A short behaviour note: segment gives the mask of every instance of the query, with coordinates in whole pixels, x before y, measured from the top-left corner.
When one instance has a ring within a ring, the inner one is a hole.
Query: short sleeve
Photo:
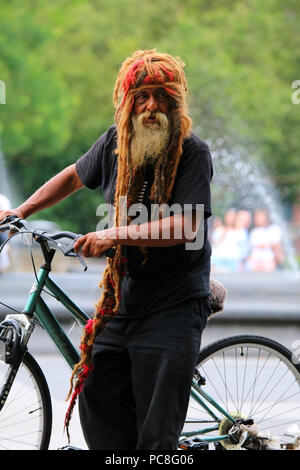
[[[94,189],[101,185],[102,177],[102,159],[103,149],[105,142],[105,134],[103,134],[84,155],[79,158],[76,163],[76,170],[79,177],[83,184],[89,188]]]
[[[211,202],[211,193],[210,186],[213,174],[212,158],[207,144],[192,133],[192,136],[184,143],[183,152],[179,166],[173,190],[172,203],[178,203],[183,207],[186,203],[195,208],[200,204],[204,204],[204,215],[206,219],[212,215]]]
[[[105,174],[111,170],[107,167],[113,162],[110,158],[115,147],[116,127],[114,124],[103,134],[102,134],[89,150],[76,161],[76,170],[80,179],[84,185],[91,189],[95,189],[102,185]]]

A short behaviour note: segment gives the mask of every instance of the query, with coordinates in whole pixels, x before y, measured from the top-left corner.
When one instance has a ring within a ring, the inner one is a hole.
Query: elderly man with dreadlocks
[[[75,367],[72,378],[75,384],[65,423],[67,428],[78,393],[81,423],[88,447],[95,450],[156,449],[177,449],[187,410],[193,373],[200,347],[201,337],[209,312],[209,286],[211,249],[207,237],[207,218],[211,215],[210,184],[213,171],[208,145],[191,132],[191,120],[187,113],[186,97],[187,87],[182,60],[154,50],[136,52],[122,64],[114,89],[115,122],[76,163],[67,168],[50,180],[13,213],[24,217],[58,202],[83,186],[93,189],[100,187],[107,202],[114,205],[114,225],[106,229],[86,234],[76,242],[75,249],[87,257],[99,257],[104,251],[113,248],[114,256],[108,259],[101,285],[102,293],[93,317],[85,327],[81,341],[81,360]],[[147,208],[176,205],[182,208],[181,212],[148,219],[138,224],[123,210],[126,198],[125,210],[140,202]],[[198,208],[203,207],[202,215],[203,241],[197,249],[187,249],[187,242],[194,240],[200,223]],[[164,226],[169,227],[169,236],[165,237]],[[186,204],[190,211],[183,211]]]

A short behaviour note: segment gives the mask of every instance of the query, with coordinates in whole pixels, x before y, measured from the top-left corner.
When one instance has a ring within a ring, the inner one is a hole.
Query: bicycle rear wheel
[[[295,429],[300,428],[300,368],[298,364],[293,363],[291,352],[279,343],[267,338],[251,335],[240,335],[222,339],[204,348],[200,353],[197,368],[201,376],[206,378],[206,382],[202,389],[207,393],[232,416],[243,419],[252,419],[262,434],[269,431],[270,435],[278,437],[281,443],[290,442],[294,438],[287,436],[291,427]],[[209,427],[217,427],[216,431],[212,431],[209,435],[227,434],[231,426],[230,420],[210,405],[218,419],[212,418],[199,404],[195,399],[191,397],[183,434]],[[235,448],[228,440],[221,442],[224,448]]]
[[[50,393],[46,380],[41,369],[35,359],[27,352],[24,357],[16,376],[6,401],[0,413],[0,450],[44,450],[48,449],[50,439],[52,424],[52,409]],[[0,361],[0,390],[5,382],[7,370],[10,366]]]

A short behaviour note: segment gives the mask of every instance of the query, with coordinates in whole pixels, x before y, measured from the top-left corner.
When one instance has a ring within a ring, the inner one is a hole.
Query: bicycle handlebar
[[[32,229],[27,221],[16,216],[11,215],[0,221],[0,232],[9,230],[13,232],[16,228],[18,229],[25,229],[26,232],[32,233],[32,234],[38,243],[40,240],[51,241],[55,241],[64,238],[72,240],[71,244],[65,245],[61,243],[56,243],[59,248],[65,256],[77,257],[82,264],[86,271],[87,267],[86,264],[80,256],[74,250],[74,244],[76,240],[82,237],[82,234],[78,234],[68,231],[62,231],[49,234],[45,231],[38,230],[36,229]],[[115,249],[111,248],[102,253],[104,256],[112,258],[115,253]],[[19,230],[21,234],[23,232]]]
[[[40,236],[45,235],[47,231],[43,231],[36,229],[32,229],[27,221],[18,217],[14,216],[8,216],[0,222],[0,231],[14,230],[15,228],[19,228],[19,229],[23,228],[33,233],[33,235]],[[69,231],[60,231],[62,232],[57,232],[53,234],[48,234],[47,232],[47,237],[51,238],[54,240],[61,238],[68,238],[74,240],[82,236],[81,234],[77,234]]]

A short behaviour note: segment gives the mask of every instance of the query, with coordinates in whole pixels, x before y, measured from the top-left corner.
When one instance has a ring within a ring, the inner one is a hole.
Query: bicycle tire
[[[261,434],[269,432],[272,436],[276,435],[281,443],[289,443],[293,438],[292,432],[287,436],[288,428],[299,429],[300,423],[300,369],[299,364],[294,363],[292,353],[286,347],[271,339],[255,335],[236,335],[219,340],[205,347],[199,354],[197,368],[201,376],[207,380],[202,389],[208,394],[231,415],[243,419],[253,419]],[[208,435],[226,434],[231,426],[230,421],[210,406],[216,414],[219,420],[215,420],[191,397],[185,425],[182,434],[213,425],[212,420],[219,429]],[[227,440],[220,442],[224,449],[238,449]],[[210,420],[210,424],[200,422]]]
[[[52,427],[52,407],[51,398],[48,385],[44,375],[40,367],[37,362],[29,352],[26,352],[23,359],[5,403],[0,413],[0,449],[5,450],[48,450]],[[0,384],[2,388],[2,381],[9,366],[1,361],[0,374]]]

